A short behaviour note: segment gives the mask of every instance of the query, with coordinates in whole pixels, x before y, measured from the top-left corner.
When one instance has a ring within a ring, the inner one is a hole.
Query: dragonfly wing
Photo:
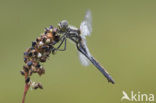
[[[79,53],[79,58],[82,65],[87,66],[90,64],[90,60],[89,62],[88,58],[86,58],[86,56],[83,56],[85,55],[80,52]],[[89,50],[87,46],[86,39],[82,37],[81,40],[82,38],[81,43],[81,44],[83,48],[86,55],[88,55],[88,57],[91,57],[91,52],[90,54]]]
[[[82,39],[81,42],[82,46],[84,49],[86,54],[90,57],[91,57],[91,55],[87,46],[86,40],[85,36],[87,36],[91,34],[92,30],[92,20],[91,11],[88,10],[86,13],[86,14],[83,21],[82,22],[80,26],[81,35],[80,35]],[[91,63],[90,62],[83,54],[79,52],[79,56],[81,64],[85,66],[87,66]]]
[[[91,35],[92,29],[92,20],[91,11],[88,10],[86,13],[85,17],[84,18],[84,19],[80,25],[80,29],[81,33],[82,36],[86,36]]]
[[[90,63],[90,61],[80,52],[78,52],[79,54],[80,63],[84,66],[88,66]]]

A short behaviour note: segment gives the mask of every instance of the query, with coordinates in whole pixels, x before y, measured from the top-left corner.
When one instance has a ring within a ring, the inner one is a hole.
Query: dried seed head
[[[25,73],[22,69],[22,71],[20,71],[21,75],[23,75],[24,77]]]
[[[51,25],[50,27],[45,29],[45,33],[41,35],[42,36],[36,38],[36,41],[33,41],[31,47],[27,49],[24,53],[24,58],[25,66],[24,64],[23,69],[24,70],[20,71],[21,75],[24,75],[25,77],[25,83],[30,85],[33,89],[37,89],[38,88],[43,89],[42,85],[39,83],[31,82],[30,77],[33,73],[38,73],[38,75],[41,75],[45,73],[45,69],[39,64],[42,62],[46,62],[46,61],[49,56],[52,50],[52,53],[56,52],[54,48],[54,45],[58,42],[60,38],[57,33],[58,33],[58,29],[57,28],[53,28]],[[64,23],[63,22],[62,26],[65,27]]]

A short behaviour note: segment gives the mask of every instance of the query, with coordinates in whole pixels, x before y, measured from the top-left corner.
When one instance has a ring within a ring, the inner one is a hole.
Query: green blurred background
[[[156,67],[155,63],[156,61],[156,0],[122,0],[124,1],[117,0],[111,1],[113,0],[87,0],[89,1],[81,0],[34,0],[0,0],[0,64],[1,68],[0,77],[0,103],[19,103],[21,102],[24,86],[24,77],[21,76],[19,72],[24,64],[23,59],[23,53],[27,48],[31,46],[31,42],[43,32],[44,32],[44,28],[50,25],[57,26],[57,23],[63,19],[67,19],[69,23],[78,27],[83,19],[86,10],[91,8],[93,19],[93,29],[92,36],[87,38],[89,48],[92,54],[110,73],[117,83],[114,85],[110,84],[96,68],[92,64],[88,67],[84,67],[80,65],[75,47],[75,46],[68,41],[66,52],[57,52],[56,55],[52,55],[47,62],[43,64],[46,69],[46,74],[40,77],[36,74],[32,76],[32,81],[39,81],[43,84],[44,90],[36,90],[29,91],[26,99],[26,103],[119,103],[121,102],[122,92],[124,89],[129,95],[132,90],[137,93],[139,91],[142,93],[151,93],[156,95],[156,83],[155,79]],[[126,100],[121,103],[129,103],[130,102]]]

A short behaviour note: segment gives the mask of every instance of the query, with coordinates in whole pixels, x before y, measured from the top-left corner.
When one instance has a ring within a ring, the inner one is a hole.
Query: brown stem
[[[25,84],[24,92],[22,102],[23,103],[25,102],[26,95],[29,88],[29,84],[27,84],[29,83]]]
[[[29,90],[30,84],[28,83],[26,83],[24,88],[24,92],[22,102],[23,103],[25,102],[26,95],[28,90]],[[27,72],[25,75],[25,81],[27,77]]]

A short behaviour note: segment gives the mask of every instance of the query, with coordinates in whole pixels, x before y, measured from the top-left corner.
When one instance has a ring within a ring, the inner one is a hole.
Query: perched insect
[[[40,65],[45,62],[50,55],[50,53],[55,54],[56,51],[65,51],[66,49],[66,40],[69,39],[75,43],[78,51],[80,60],[81,62],[84,66],[88,66],[90,63],[91,62],[107,79],[109,83],[110,81],[113,85],[115,83],[111,76],[109,74],[94,58],[89,51],[89,50],[86,43],[86,36],[87,36],[91,35],[92,29],[92,22],[91,11],[87,11],[85,17],[80,26],[80,28],[77,28],[71,25],[70,26],[66,20],[64,20],[59,23],[57,28],[52,27],[54,26],[50,26],[50,27],[45,29],[45,31],[41,36],[37,37],[35,41],[32,42],[32,46],[25,51],[24,54],[24,62],[25,64],[22,71],[20,71],[21,75],[25,76],[25,87],[22,102],[23,103],[25,102],[25,98],[28,90],[31,86],[34,89],[41,88],[39,89],[43,89],[41,83],[32,82],[30,78],[30,75],[31,77],[33,73],[38,73],[40,76],[45,73],[45,70],[43,66]],[[64,48],[62,49],[59,48],[64,44]],[[54,44],[58,44],[57,48],[56,45]]]
[[[60,44],[57,48],[56,50],[60,50],[59,49],[63,43],[64,41],[65,43],[65,45],[63,50],[60,51],[62,51],[66,50],[66,38],[68,38],[73,41],[76,45],[77,49],[79,53],[79,57],[82,64],[82,65],[87,66],[91,63],[90,62],[107,78],[108,82],[110,82],[114,84],[115,83],[111,76],[108,73],[94,58],[89,51],[89,50],[86,43],[86,36],[90,36],[92,31],[92,20],[91,11],[87,11],[83,21],[82,22],[80,26],[80,29],[77,28],[73,26],[67,24],[69,23],[65,20],[61,21],[58,25],[58,33],[63,34],[60,36],[61,40],[60,38],[61,43]]]

